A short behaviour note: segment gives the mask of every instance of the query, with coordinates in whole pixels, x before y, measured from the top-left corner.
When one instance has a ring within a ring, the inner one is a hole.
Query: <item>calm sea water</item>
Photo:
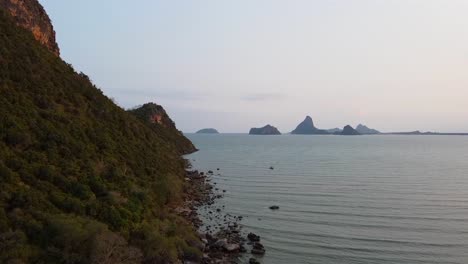
[[[217,202],[216,206],[225,206],[225,212],[245,216],[242,222],[244,229],[260,235],[267,251],[266,255],[259,259],[264,263],[386,263],[468,263],[468,137],[456,136],[285,136],[211,135],[188,134],[200,151],[189,156],[195,168],[205,170],[220,168],[220,174],[213,177],[219,188],[227,190],[225,197]],[[281,210],[275,211],[268,209],[272,205],[279,205]]]

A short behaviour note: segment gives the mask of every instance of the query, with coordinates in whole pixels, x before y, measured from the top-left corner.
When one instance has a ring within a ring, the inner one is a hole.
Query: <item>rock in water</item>
[[[259,255],[264,255],[266,251],[264,247],[261,243],[257,242],[255,242],[253,246],[253,249],[251,251],[252,254]]]
[[[260,236],[257,235],[253,233],[249,233],[247,237],[250,241],[255,242],[259,242],[260,240]]]
[[[251,128],[249,132],[250,135],[281,135],[280,131],[275,127],[270,125],[267,125],[261,128]]]
[[[253,258],[250,258],[249,260],[249,264],[260,264],[260,263],[257,259]]]
[[[293,134],[304,134],[308,135],[317,134],[329,134],[329,132],[325,130],[319,129],[315,127],[312,118],[309,116],[307,116],[304,121],[303,121],[296,127],[297,128],[290,133]]]

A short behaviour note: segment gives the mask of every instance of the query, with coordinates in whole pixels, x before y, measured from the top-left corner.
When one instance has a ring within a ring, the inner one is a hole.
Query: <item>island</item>
[[[280,131],[275,127],[268,124],[268,125],[265,126],[260,128],[251,128],[249,132],[249,135],[281,135]]]
[[[346,125],[341,132],[336,132],[335,135],[362,135],[352,127],[350,125]]]
[[[219,134],[219,133],[216,129],[212,128],[206,128],[202,129],[196,132],[198,134]]]
[[[375,129],[372,129],[364,125],[360,124],[354,129],[361,134],[364,135],[372,135],[381,134],[381,132]]]
[[[331,134],[326,130],[319,129],[315,127],[312,118],[309,116],[307,116],[304,121],[303,121],[290,133],[293,134],[313,135],[324,135]]]
[[[343,132],[342,131],[342,129],[338,128],[333,128],[331,129],[327,129],[326,131],[331,134],[335,134]]]
[[[417,131],[407,132],[395,132],[385,133],[383,134],[390,135],[434,135],[451,136],[468,136],[468,133],[452,133],[434,132],[422,132],[418,130]]]

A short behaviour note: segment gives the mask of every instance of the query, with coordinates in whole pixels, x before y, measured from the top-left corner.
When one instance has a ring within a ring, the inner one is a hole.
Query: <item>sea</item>
[[[468,136],[413,136],[391,135],[355,136],[284,135],[280,136],[257,136],[242,134],[186,134],[200,151],[187,156],[194,168],[202,171],[215,170],[212,180],[220,190],[225,190],[224,196],[212,206],[232,215],[243,216],[241,223],[243,232],[252,232],[261,236],[261,241],[266,249],[266,255],[257,258],[261,263],[276,264],[293,263],[394,264],[411,263],[468,264]],[[244,263],[252,256],[246,255],[238,263]],[[268,209],[273,205],[279,206],[279,210]]]

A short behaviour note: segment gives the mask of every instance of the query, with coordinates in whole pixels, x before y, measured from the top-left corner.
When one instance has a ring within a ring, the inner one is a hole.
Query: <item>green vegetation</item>
[[[152,129],[138,118],[118,107],[93,85],[85,74],[75,72],[73,68],[51,53],[35,41],[30,33],[15,26],[6,15],[0,10],[0,263],[141,263],[157,263],[174,261],[183,254],[200,254],[197,250],[189,246],[187,242],[195,240],[195,233],[186,221],[173,214],[169,208],[181,202],[184,188],[184,163],[173,143],[167,142],[167,135],[162,135],[161,129]]]
[[[140,119],[159,135],[161,138],[170,144],[178,151],[182,154],[186,154],[191,153],[196,151],[195,147],[190,140],[185,137],[182,132],[177,129],[174,123],[169,117],[163,108],[159,105],[152,103],[148,103],[136,108],[128,111]]]

